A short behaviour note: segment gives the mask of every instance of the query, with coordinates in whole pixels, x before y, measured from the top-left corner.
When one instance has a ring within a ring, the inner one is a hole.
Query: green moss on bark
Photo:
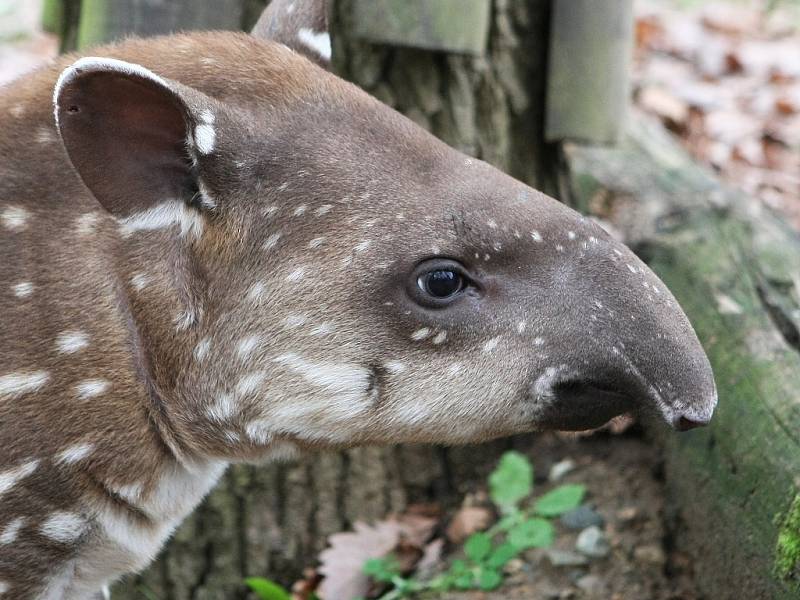
[[[784,581],[793,583],[798,590],[800,590],[800,492],[795,497],[788,511],[780,520],[780,528],[776,545],[775,558],[775,572]]]

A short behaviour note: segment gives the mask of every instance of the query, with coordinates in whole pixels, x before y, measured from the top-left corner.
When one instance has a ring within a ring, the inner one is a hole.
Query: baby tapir
[[[592,428],[624,412],[653,411],[679,430],[709,422],[717,399],[708,359],[674,297],[643,263],[591,221],[493,168],[451,149],[397,113],[300,55],[305,47],[318,63],[330,57],[324,32],[294,27],[261,27],[295,48],[239,33],[200,33],[123,43],[94,50],[94,58],[67,57],[0,91],[0,538],[0,597],[86,599],[123,574],[142,569],[231,462],[260,461],[304,449],[405,442],[464,443],[532,430]]]

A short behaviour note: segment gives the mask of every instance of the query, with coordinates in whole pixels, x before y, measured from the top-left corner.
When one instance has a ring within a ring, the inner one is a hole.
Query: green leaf
[[[488,567],[497,568],[501,568],[518,554],[519,550],[516,546],[507,542],[495,548],[487,559],[485,563]]]
[[[481,562],[490,552],[492,548],[492,544],[490,536],[483,532],[479,532],[471,535],[465,542],[464,548],[466,556],[476,563]]]
[[[535,512],[542,516],[551,517],[558,516],[579,506],[583,501],[586,491],[586,486],[578,484],[567,484],[558,487],[543,495],[535,502],[534,507]]]
[[[384,558],[377,558],[369,559],[364,563],[363,570],[364,573],[377,581],[386,582],[391,582],[394,577],[399,575],[399,567],[396,560],[392,555]]]
[[[498,587],[502,582],[502,576],[499,571],[492,569],[482,568],[478,576],[478,587],[482,590],[492,590]]]
[[[518,502],[530,494],[533,488],[533,469],[529,460],[519,452],[509,451],[502,456],[497,467],[491,474],[489,478],[490,495],[493,502],[505,513],[516,506]]]
[[[522,522],[525,518],[524,513],[516,509],[511,509],[508,514],[499,520],[494,527],[498,530],[503,531],[508,531]]]
[[[546,547],[552,545],[554,538],[554,532],[553,527],[549,521],[539,518],[533,518],[524,522],[509,533],[508,542],[520,550],[537,547]]]
[[[469,568],[464,560],[457,559],[452,562],[450,569],[450,573],[455,576],[461,575],[469,572]]]
[[[244,579],[246,584],[261,600],[291,600],[290,595],[286,589],[279,585],[267,579],[258,577]]]

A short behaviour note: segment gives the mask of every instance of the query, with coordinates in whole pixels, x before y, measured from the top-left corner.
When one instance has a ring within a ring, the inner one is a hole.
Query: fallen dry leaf
[[[489,527],[493,518],[493,514],[488,508],[472,506],[467,506],[459,509],[452,519],[446,530],[447,539],[454,544],[460,544],[473,533],[484,530]]]
[[[319,556],[321,564],[318,570],[324,577],[316,593],[324,600],[346,600],[364,596],[369,590],[369,579],[363,572],[364,563],[370,559],[384,557],[394,550],[400,540],[402,525],[395,520],[379,522],[372,526],[357,521],[354,525],[354,531],[338,533],[329,536],[329,547],[322,551]]]
[[[426,545],[438,523],[437,519],[417,514],[402,514],[371,525],[360,522],[355,523],[352,532],[337,533],[328,537],[329,546],[319,554],[320,565],[317,571],[325,577],[317,588],[317,594],[324,600],[347,600],[352,598],[363,597],[374,591],[368,578],[363,571],[364,564],[370,559],[383,558],[391,554],[395,555],[400,564],[401,571],[405,573],[412,571],[420,560],[425,557]]]

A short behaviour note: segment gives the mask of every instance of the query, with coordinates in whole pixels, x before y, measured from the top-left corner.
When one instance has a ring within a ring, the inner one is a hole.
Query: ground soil
[[[605,520],[604,531],[612,547],[607,557],[590,560],[589,565],[578,567],[553,567],[544,550],[533,550],[508,566],[508,576],[502,587],[492,592],[451,593],[437,597],[441,600],[512,600],[594,598],[621,600],[702,600],[694,585],[690,561],[672,548],[672,541],[681,531],[670,531],[665,514],[661,458],[657,447],[645,439],[640,430],[635,429],[621,435],[598,434],[582,438],[554,435],[542,435],[537,438],[530,452],[537,474],[537,495],[561,483],[582,483],[588,487],[587,501]],[[551,465],[570,458],[577,466],[557,483],[546,481]],[[574,550],[578,532],[568,530],[557,522],[556,549]]]

